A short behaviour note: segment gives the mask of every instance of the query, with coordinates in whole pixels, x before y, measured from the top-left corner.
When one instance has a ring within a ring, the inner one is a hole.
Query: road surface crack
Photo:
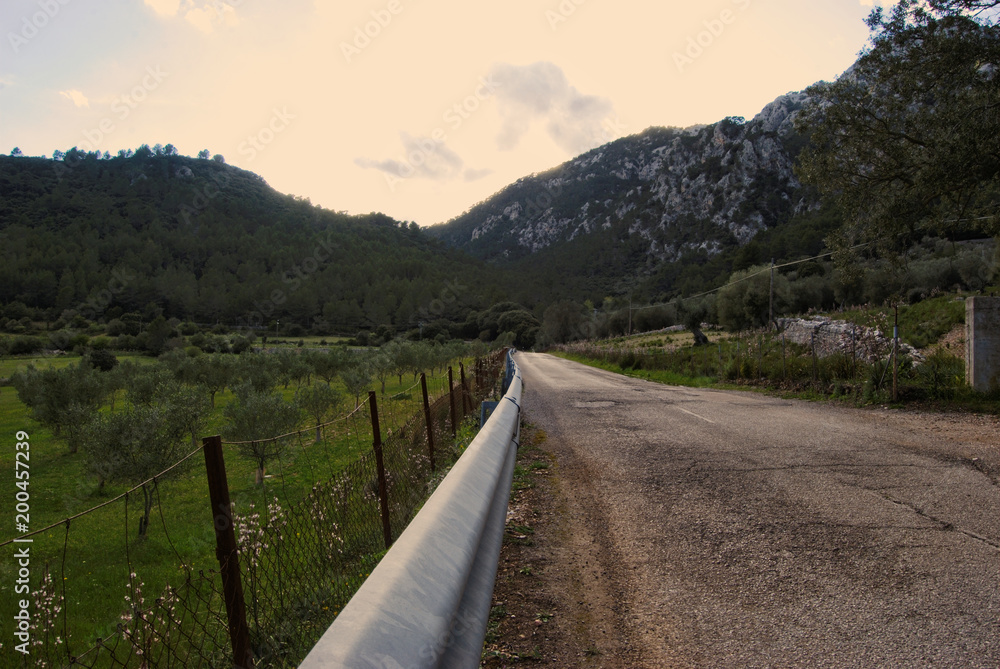
[[[957,532],[1000,551],[1000,543],[994,541],[977,533],[958,527],[951,523],[938,518],[918,507],[901,500],[896,499],[884,492],[879,492],[879,495],[888,501],[894,504],[908,509],[920,516],[940,526],[941,530]]]

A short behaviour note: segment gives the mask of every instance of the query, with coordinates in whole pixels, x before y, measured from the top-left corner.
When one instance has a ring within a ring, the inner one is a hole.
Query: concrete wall
[[[977,391],[985,392],[1000,387],[1000,297],[971,297],[966,300],[966,382]]]

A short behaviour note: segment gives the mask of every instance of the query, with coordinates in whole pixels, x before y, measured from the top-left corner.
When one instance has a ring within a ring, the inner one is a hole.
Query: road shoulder
[[[529,664],[593,667],[641,667],[624,627],[620,565],[604,543],[608,535],[593,518],[596,506],[587,489],[567,481],[567,468],[573,466],[559,458],[558,446],[548,442],[544,432],[529,424],[522,429],[522,440],[501,555],[483,661],[483,667],[514,667]]]

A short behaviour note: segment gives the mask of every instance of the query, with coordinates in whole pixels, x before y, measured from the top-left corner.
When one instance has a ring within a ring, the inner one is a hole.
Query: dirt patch
[[[613,585],[621,582],[613,549],[601,542],[607,534],[580,517],[590,492],[577,486],[570,491],[556,457],[545,444],[546,434],[530,425],[522,429],[522,440],[495,589],[482,666],[495,668],[531,665],[567,667],[638,667],[623,622],[623,604]]]
[[[946,334],[934,345],[922,351],[925,355],[929,355],[933,353],[937,350],[943,350],[956,356],[961,358],[965,356],[966,338],[966,326],[963,324],[954,327],[951,331]]]
[[[885,420],[894,422],[900,426],[900,444],[920,453],[931,455],[943,461],[961,463],[978,470],[990,479],[994,485],[1000,486],[1000,428],[1000,416],[959,412],[937,412],[911,409],[907,410],[873,410],[876,415]],[[924,436],[919,445],[911,444],[913,434]]]

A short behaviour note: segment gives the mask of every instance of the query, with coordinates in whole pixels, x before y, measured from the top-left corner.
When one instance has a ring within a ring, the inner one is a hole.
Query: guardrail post
[[[449,365],[448,372],[449,396],[451,428],[453,439],[457,437],[456,411],[454,394],[453,369]]]
[[[384,542],[386,549],[391,548],[392,540],[388,501],[388,494],[378,413],[376,395],[375,391],[369,391],[370,412],[373,431],[373,448],[375,452],[381,515],[383,528]]]
[[[433,425],[431,415],[425,374],[421,372],[421,386],[423,398],[423,404],[426,427],[428,443],[430,466],[432,473],[436,470],[435,464],[433,430]]]
[[[251,669],[254,665],[246,616],[246,608],[242,586],[229,490],[220,436],[203,438],[203,451],[205,459],[213,521],[216,537],[216,555],[219,562],[235,668]]]

